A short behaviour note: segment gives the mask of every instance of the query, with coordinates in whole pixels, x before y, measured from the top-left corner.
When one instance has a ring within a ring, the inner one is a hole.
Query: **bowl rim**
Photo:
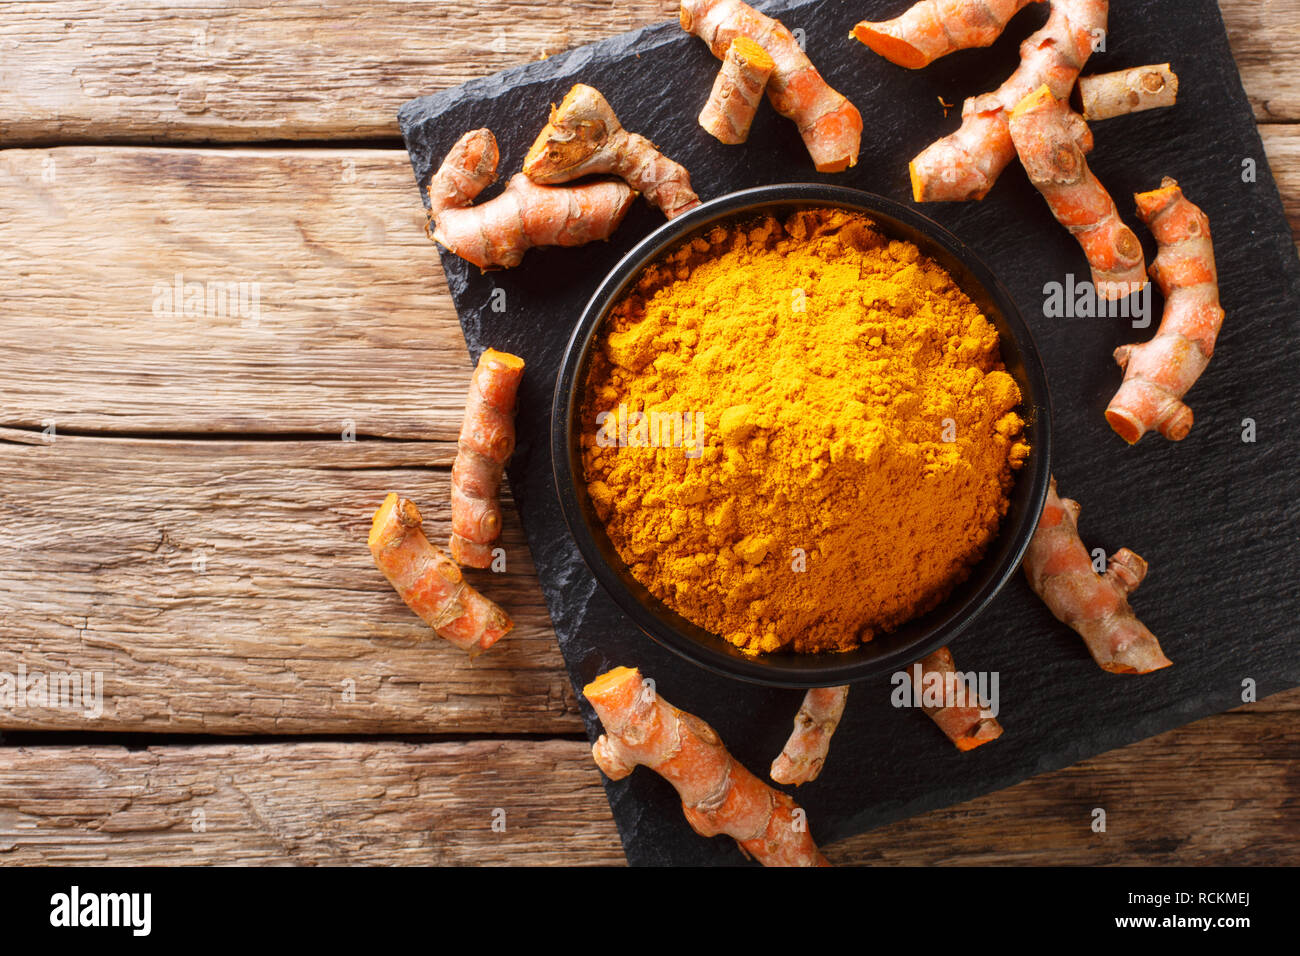
[[[766,686],[798,688],[847,684],[900,670],[957,638],[988,606],[1018,569],[1041,514],[1050,481],[1052,406],[1045,368],[1032,334],[1009,291],[974,252],[945,227],[912,208],[865,190],[817,183],[782,183],[739,190],[714,198],[656,228],[625,254],[603,279],[586,304],[565,347],[552,401],[551,446],[554,484],[563,517],[585,563],[605,591],[645,636],[678,656],[721,676]],[[703,226],[775,206],[838,206],[893,220],[923,236],[966,269],[1009,328],[1024,377],[1016,376],[1021,389],[1031,452],[1017,478],[1017,485],[1028,481],[1028,501],[1013,522],[1010,508],[983,559],[972,571],[970,577],[992,556],[999,541],[1012,540],[985,581],[957,603],[950,598],[899,628],[937,615],[934,623],[915,640],[863,659],[859,652],[872,644],[841,653],[745,655],[724,639],[684,619],[637,582],[645,597],[638,596],[604,556],[580,500],[584,485],[574,467],[577,410],[580,405],[580,373],[584,373],[590,347],[609,310],[640,271],[657,256]],[[643,602],[648,599],[686,626],[669,626]],[[700,635],[708,636],[717,647],[701,642]]]

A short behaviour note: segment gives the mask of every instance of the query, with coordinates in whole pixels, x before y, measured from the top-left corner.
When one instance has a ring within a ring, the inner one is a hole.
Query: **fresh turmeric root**
[[[375,563],[407,605],[439,635],[474,657],[488,649],[512,629],[513,624],[506,612],[466,584],[457,564],[428,541],[421,528],[423,518],[413,502],[390,493],[375,514],[368,542]]]
[[[767,97],[778,113],[795,122],[817,170],[821,172],[839,172],[857,163],[863,126],[861,116],[853,104],[827,84],[802,50],[791,31],[778,21],[762,14],[740,0],[681,0],[680,23],[683,29],[701,38],[717,58],[724,59],[734,38],[744,36],[761,46],[775,63],[767,85]]]
[[[528,248],[547,245],[576,246],[598,239],[607,239],[622,221],[636,194],[622,182],[602,181],[566,187],[539,186],[520,173],[511,178],[502,194],[477,206],[469,205],[495,178],[500,153],[491,130],[481,129],[466,133],[451,150],[427,188],[430,202],[426,232],[431,239],[482,269],[518,266]]]
[[[1090,122],[1157,108],[1172,106],[1176,103],[1179,82],[1169,63],[1162,63],[1078,78],[1078,86],[1083,118]]]
[[[823,768],[831,739],[843,714],[849,690],[848,685],[826,688],[813,688],[808,690],[794,721],[794,729],[782,752],[771,766],[770,777],[778,783],[798,785],[816,780]]]
[[[612,781],[624,778],[640,764],[649,767],[669,782],[679,793],[687,820],[697,833],[709,837],[724,833],[734,838],[744,852],[766,866],[805,866],[828,865],[808,831],[803,812],[789,796],[766,785],[733,759],[713,729],[699,718],[675,708],[656,693],[636,668],[618,667],[597,677],[582,690],[606,729],[591,751],[598,766]]]
[[[485,568],[491,566],[493,545],[500,535],[502,518],[498,495],[504,467],[514,449],[515,437],[514,415],[517,390],[524,371],[524,360],[511,354],[488,349],[481,356],[471,380],[452,476],[452,530],[449,548],[453,559],[462,566]]]
[[[737,36],[730,44],[707,102],[699,117],[699,125],[724,144],[735,145],[746,141],[764,90],[775,66],[774,61],[760,45],[747,37]]]
[[[960,751],[969,751],[1000,737],[1003,732],[1002,726],[978,699],[973,702],[963,697],[949,701],[947,690],[951,686],[956,694],[966,695],[965,685],[956,685],[950,676],[956,673],[955,663],[948,647],[943,647],[913,664],[906,672],[910,680],[916,685],[915,690],[920,696],[928,682],[936,682],[945,689],[944,704],[940,706],[923,704],[922,709]]]
[[[1089,168],[1083,154],[1092,148],[1092,136],[1081,116],[1071,110],[1066,101],[1057,99],[1045,84],[1024,98],[1012,111],[1008,121],[1011,138],[1032,183],[1045,198],[1055,218],[1073,234],[1082,246],[1091,268],[1092,280],[1098,295],[1107,300],[1123,298],[1147,283],[1143,247],[1132,230],[1122,222],[1114,201]]]
[[[1080,72],[1092,52],[1093,37],[1105,31],[1108,12],[1107,0],[1052,0],[1052,11],[1044,27],[1027,38],[1020,47],[1021,63],[1014,73],[998,90],[965,100],[961,126],[956,132],[932,144],[914,158],[909,167],[914,196],[917,202],[982,199],[1016,154],[1008,128],[1009,112],[1027,95],[1046,83],[1053,95],[1062,100],[1069,95]]]
[[[1097,575],[1076,527],[1081,506],[1074,500],[1059,498],[1053,477],[1040,522],[1025,555],[1024,568],[1031,586],[1056,617],[1080,634],[1097,664],[1109,672],[1144,674],[1172,665],[1153,634],[1137,619],[1126,598],[1140,584],[1147,571],[1147,562],[1126,548],[1111,556],[1105,575]]]
[[[499,160],[499,149],[493,133],[489,129],[482,128],[465,133],[451,149],[431,179],[427,190],[430,202],[428,213],[430,222],[436,221],[445,211],[469,206],[482,191],[495,181]]]
[[[530,148],[523,165],[523,174],[534,182],[548,184],[562,183],[595,173],[609,173],[620,177],[634,189],[640,191],[670,219],[698,205],[700,200],[691,187],[689,174],[682,166],[662,155],[648,139],[623,128],[609,103],[597,89],[578,83],[565,96],[558,108],[552,107],[549,121]]]
[[[1124,381],[1104,414],[1114,430],[1132,445],[1148,431],[1154,429],[1173,441],[1184,439],[1193,425],[1193,411],[1181,400],[1203,372],[1212,356],[1224,315],[1219,299],[1217,272],[1208,217],[1185,197],[1176,181],[1166,176],[1160,189],[1136,195],[1138,214],[1158,241],[1158,254],[1150,270],[1166,299],[1162,320],[1154,337],[1146,343],[1121,346],[1113,355],[1125,373]]]
[[[1002,33],[1009,21],[1024,7],[1039,0],[920,0],[899,17],[883,22],[862,21],[853,28],[851,35],[891,62],[909,69],[919,69],[955,51],[992,45]]]

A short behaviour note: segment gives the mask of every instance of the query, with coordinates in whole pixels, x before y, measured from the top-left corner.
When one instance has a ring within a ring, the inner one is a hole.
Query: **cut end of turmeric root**
[[[1003,733],[1003,728],[996,719],[989,718],[980,720],[972,727],[962,732],[959,736],[951,738],[958,751],[966,752],[977,748],[1000,737]]]
[[[895,33],[890,23],[874,23],[863,21],[854,26],[849,36],[859,41],[890,62],[905,68],[915,70],[928,66],[934,60],[917,46]]]
[[[774,60],[760,44],[745,36],[737,36],[729,45],[708,100],[697,121],[704,130],[724,144],[737,145],[746,141],[765,89],[775,66]]]
[[[919,69],[955,51],[989,46],[999,37],[1012,17],[1028,4],[1039,0],[920,0],[898,17],[882,22],[863,21],[855,26],[851,35],[894,64],[910,69]]]
[[[919,203],[925,201],[924,191],[925,192],[924,182],[918,171],[915,160],[908,163],[909,177],[914,201]]]
[[[422,517],[414,502],[390,492],[375,514],[368,538],[368,545],[375,563],[407,605],[440,636],[474,657],[490,648],[513,628],[513,623],[505,611],[470,587],[455,562],[429,542],[422,529]]]
[[[728,49],[728,53],[734,52],[737,56],[742,58],[760,72],[770,73],[775,64],[772,58],[760,44],[747,36],[738,36],[731,41]]]
[[[1129,445],[1135,445],[1151,428],[1148,422],[1160,422],[1155,427],[1167,440],[1180,441],[1186,438],[1194,423],[1194,415],[1190,407],[1179,401],[1169,406],[1168,396],[1160,393],[1141,398],[1139,389],[1131,387],[1123,399],[1138,408],[1137,412],[1128,408],[1114,407],[1106,409],[1105,416],[1112,429]],[[1127,346],[1116,350],[1116,360],[1123,368],[1128,362],[1120,353],[1126,353]]]
[[[1009,119],[1017,119],[1029,113],[1056,106],[1057,100],[1048,85],[1043,84],[1017,102],[1012,109],[1009,115]]]
[[[1145,432],[1145,428],[1135,415],[1120,409],[1106,409],[1105,416],[1107,421],[1115,432],[1127,443],[1131,445],[1136,444]]]
[[[923,688],[931,681],[943,690],[944,705],[940,706],[924,706],[925,712],[960,752],[970,751],[999,738],[1003,733],[1003,728],[982,700],[967,698],[967,685],[956,683],[954,677],[957,673],[953,656],[948,647],[942,647],[914,664],[906,673],[909,679]],[[951,683],[954,699],[948,700],[948,688]]]
[[[618,666],[600,675],[583,687],[582,695],[596,706],[609,707],[621,709],[629,705],[640,690],[639,672],[635,669],[624,666]]]
[[[847,99],[832,91],[838,100],[838,105],[819,116],[809,124],[800,126],[801,135],[818,172],[827,173],[841,172],[856,165],[858,160],[863,122],[857,108]],[[787,97],[796,84],[791,84],[786,93]],[[815,66],[808,69],[815,74]],[[817,74],[817,80],[824,83]]]
[[[373,553],[390,548],[400,543],[408,528],[419,528],[422,522],[422,517],[413,502],[400,497],[395,493],[389,493],[374,515],[368,537],[368,547]]]
[[[1135,204],[1139,216],[1144,222],[1148,222],[1159,212],[1167,208],[1182,196],[1182,191],[1177,181],[1170,177],[1163,177],[1161,187],[1134,195]]]

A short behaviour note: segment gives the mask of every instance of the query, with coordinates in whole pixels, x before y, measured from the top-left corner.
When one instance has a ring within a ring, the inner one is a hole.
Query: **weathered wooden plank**
[[[467,0],[373,3],[366,0],[312,0],[251,4],[198,0],[62,0],[40,3],[0,2],[0,140],[9,143],[308,140],[396,137],[396,110],[405,100],[675,15],[674,0],[567,0],[563,5],[504,0],[488,4]]]
[[[448,440],[458,432],[470,367],[433,244],[424,236],[422,210],[405,155],[399,150],[207,150],[77,148],[0,152],[0,339],[6,343],[6,369],[0,385],[0,425],[116,430],[340,435],[349,424],[359,435]],[[176,276],[201,285],[199,297],[175,307]],[[214,295],[230,283],[243,284],[243,312]]]
[[[587,744],[557,740],[452,743],[328,742],[162,747],[130,751],[116,746],[0,747],[0,863],[333,864],[612,864],[623,858]],[[836,864],[1297,864],[1300,807],[1288,782],[1300,750],[1290,714],[1232,713],[1207,720],[967,803],[923,815],[826,847],[827,857]],[[1095,807],[1106,810],[1106,832],[1092,831]],[[497,810],[504,811],[504,830],[491,828]]]
[[[0,378],[0,426],[120,431],[339,435],[349,422],[359,435],[452,440],[457,432],[470,368],[433,245],[423,235],[420,209],[405,155],[401,150],[205,150],[125,148],[0,150],[0,337],[6,344],[6,374]],[[198,315],[154,314],[155,289],[171,288],[178,272],[186,281],[259,283],[259,317],[256,324],[206,304]],[[1300,227],[1300,124],[1263,127],[1266,151],[1284,195],[1293,228]]]
[[[0,673],[50,675],[66,671],[103,673],[103,711],[67,706],[0,707],[0,727],[219,733],[421,732],[572,733],[582,728],[514,509],[506,510],[507,572],[471,572],[473,581],[516,617],[516,631],[475,662],[431,633],[403,604],[372,564],[365,542],[371,515],[386,492],[397,489],[423,505],[431,539],[443,542],[450,531],[449,468],[455,446],[444,442],[165,441],[58,436],[49,444],[37,433],[0,431]]]
[[[467,0],[375,4],[357,0],[246,5],[205,0],[114,0],[56,0],[40,3],[0,2],[0,140],[13,145],[108,141],[154,142],[354,139],[396,136],[395,112],[403,101],[620,32],[675,17],[677,4],[671,0],[571,0],[559,5],[503,0],[482,4]],[[1300,1],[1221,0],[1232,47],[1260,121],[1300,120]]]
[[[1259,123],[1300,121],[1300,1],[1288,0],[1219,0],[1232,50],[1246,91]]]
[[[0,747],[0,864],[293,864],[315,865],[608,864],[622,862],[622,851],[596,769],[580,741],[487,741],[433,744],[336,742],[151,748],[131,751],[118,747]]]
[[[1266,155],[1281,195],[1293,236],[1297,237],[1297,247],[1300,248],[1300,126],[1290,125],[1267,125],[1259,127]]]

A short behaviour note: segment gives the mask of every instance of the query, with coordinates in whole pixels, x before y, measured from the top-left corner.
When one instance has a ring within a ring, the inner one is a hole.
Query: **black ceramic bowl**
[[[916,211],[871,193],[817,184],[782,184],[739,191],[708,202],[660,227],[629,252],[615,267],[592,296],[568,344],[556,385],[551,435],[556,484],[564,517],[589,568],[614,600],[649,637],[680,656],[719,674],[761,684],[793,687],[834,686],[901,669],[954,639],[988,604],[1018,567],[1041,512],[1050,477],[1051,411],[1045,374],[1036,346],[1010,295],[987,267],[950,232]],[[912,242],[945,269],[999,330],[1004,365],[1020,386],[1030,455],[1018,476],[999,534],[970,576],[938,608],[849,652],[811,655],[781,653],[752,657],[674,612],[634,579],[609,539],[589,499],[583,479],[578,418],[592,340],[610,308],[650,261],[688,236],[722,221],[770,212],[780,215],[808,206],[832,206],[860,211],[870,216],[887,235]]]

